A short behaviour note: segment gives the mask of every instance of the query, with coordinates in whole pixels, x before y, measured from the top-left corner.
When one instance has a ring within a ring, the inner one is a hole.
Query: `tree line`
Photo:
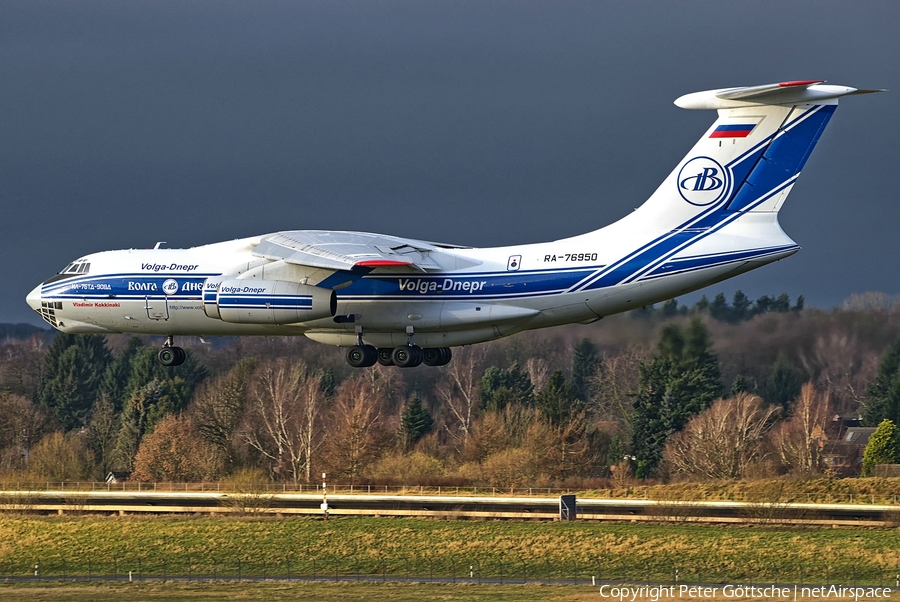
[[[850,306],[829,312],[803,307],[802,296],[792,305],[786,295],[749,302],[737,293],[729,306],[722,295],[689,309],[674,302],[606,319],[598,325],[524,333],[500,341],[456,350],[453,362],[446,367],[415,370],[379,367],[355,371],[345,365],[340,353],[299,338],[249,338],[187,343],[188,361],[180,367],[163,367],[156,360],[156,347],[145,337],[30,333],[5,338],[0,350],[0,478],[37,478],[47,480],[97,480],[112,472],[142,481],[191,481],[228,479],[247,470],[281,482],[308,483],[321,471],[345,483],[484,484],[502,487],[600,484],[609,478],[704,479],[827,473],[821,442],[838,436],[836,416],[861,416],[865,424],[879,427],[877,453],[867,453],[864,469],[900,457],[900,354],[900,316],[891,308]]]

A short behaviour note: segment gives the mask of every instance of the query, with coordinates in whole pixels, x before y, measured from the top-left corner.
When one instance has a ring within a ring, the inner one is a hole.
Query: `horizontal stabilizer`
[[[880,92],[885,91],[876,89],[866,90],[843,86],[825,84],[823,80],[801,80],[754,86],[729,88],[703,91],[680,96],[675,102],[676,106],[686,109],[725,109],[764,105],[818,104],[844,96]]]

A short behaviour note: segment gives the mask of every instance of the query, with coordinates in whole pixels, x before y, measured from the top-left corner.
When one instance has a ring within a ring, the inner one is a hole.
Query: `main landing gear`
[[[346,354],[347,362],[354,367],[369,367],[377,363],[383,366],[414,367],[424,364],[428,366],[444,366],[452,360],[452,353],[450,347],[432,348],[422,348],[415,345],[406,345],[393,348],[376,348],[370,345],[363,344],[349,347]]]
[[[441,366],[451,362],[452,354],[450,347],[432,348],[422,348],[412,343],[412,330],[408,331],[408,344],[394,348],[377,348],[363,343],[361,328],[357,333],[357,345],[348,348],[346,355],[347,362],[354,367],[371,367],[377,362],[381,366],[415,367],[423,363],[428,366]]]
[[[164,345],[158,353],[158,361],[165,366],[178,366],[184,363],[186,359],[186,352],[181,348],[173,345],[174,340],[172,336],[168,336]]]

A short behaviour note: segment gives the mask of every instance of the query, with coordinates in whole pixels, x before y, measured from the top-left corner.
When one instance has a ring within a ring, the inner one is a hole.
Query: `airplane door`
[[[145,306],[149,320],[169,320],[167,300],[166,298],[152,298],[148,296],[145,299]]]

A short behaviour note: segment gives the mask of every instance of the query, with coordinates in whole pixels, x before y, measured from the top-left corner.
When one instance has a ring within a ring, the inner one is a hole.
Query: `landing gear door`
[[[149,320],[168,320],[169,316],[168,313],[167,298],[152,298],[148,296],[145,299],[145,306]]]

